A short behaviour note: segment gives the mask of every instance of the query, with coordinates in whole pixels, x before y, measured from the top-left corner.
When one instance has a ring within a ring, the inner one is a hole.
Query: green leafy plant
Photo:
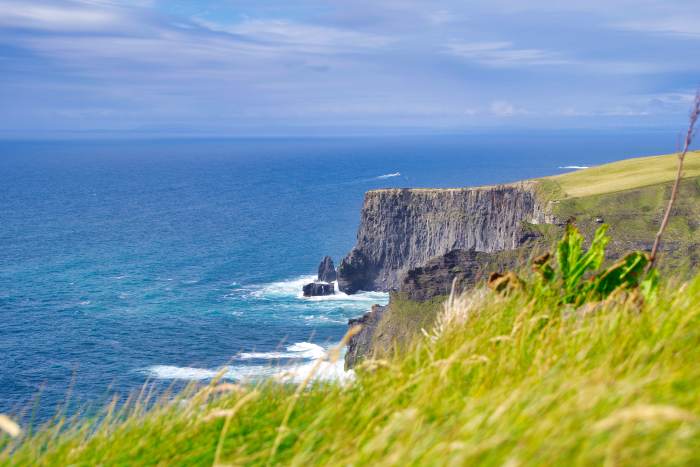
[[[605,250],[610,239],[606,234],[608,226],[604,225],[597,229],[588,249],[584,248],[584,237],[573,224],[568,224],[562,239],[558,242],[556,250],[556,263],[552,264],[552,255],[548,253],[537,258],[533,262],[534,280],[527,281],[512,272],[504,274],[492,274],[489,281],[489,287],[503,294],[515,289],[524,289],[534,296],[554,298],[558,303],[579,306],[587,302],[602,301],[617,291],[627,291],[649,300],[655,296],[658,285],[658,272],[654,268],[646,270],[650,262],[650,255],[637,251],[630,253],[606,268],[602,268],[605,257]]]

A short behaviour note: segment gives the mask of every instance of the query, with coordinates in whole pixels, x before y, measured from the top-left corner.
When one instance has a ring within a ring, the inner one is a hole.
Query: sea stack
[[[323,296],[332,295],[335,293],[335,289],[334,284],[325,282],[314,282],[303,286],[303,295],[306,297]]]
[[[333,260],[330,256],[325,256],[321,262],[318,269],[318,280],[324,282],[328,282],[328,283],[336,281],[337,275]]]
[[[320,296],[333,295],[335,292],[335,287],[334,282],[337,278],[336,270],[332,258],[329,256],[325,256],[318,267],[318,274],[317,279],[313,282],[303,286],[303,295],[306,297]]]

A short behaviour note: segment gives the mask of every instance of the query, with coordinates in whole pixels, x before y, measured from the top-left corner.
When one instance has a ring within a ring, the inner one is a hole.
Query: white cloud
[[[687,90],[685,91],[675,92],[659,93],[643,96],[646,99],[650,102],[657,102],[669,105],[685,105],[689,106],[694,100],[696,95],[694,90]]]
[[[560,111],[556,111],[551,114],[555,116],[572,117],[645,117],[652,114],[650,111],[637,109],[628,107],[621,107],[620,106],[607,109],[600,109],[587,111],[585,110],[579,110],[575,108],[567,108]]]
[[[0,43],[7,52],[1,58],[0,91],[6,115],[26,115],[26,126],[32,128],[36,114],[50,127],[56,121],[103,127],[141,124],[224,125],[268,125],[268,121],[341,125],[351,121],[361,125],[504,125],[540,122],[555,126],[581,118],[598,124],[597,116],[643,121],[670,122],[670,116],[686,114],[688,76],[699,71],[694,36],[697,12],[682,0],[643,0],[635,9],[631,0],[609,1],[600,0],[561,2],[500,0],[465,3],[437,0],[429,5],[421,0],[356,1],[351,8],[338,0],[295,3],[276,1],[215,2],[217,7],[205,8],[203,2],[173,3],[160,0],[0,0]],[[2,124],[20,126],[19,119],[6,117]]]
[[[467,59],[476,63],[483,65],[495,67],[508,67],[554,65],[561,65],[571,63],[571,61],[564,58],[558,53],[540,49],[528,48],[515,48],[511,42],[503,41],[496,42],[452,42],[447,45],[447,53],[456,56]]]
[[[526,110],[518,108],[511,103],[507,101],[503,100],[496,100],[491,103],[489,110],[491,114],[497,117],[511,117],[528,113]]]
[[[234,34],[256,42],[263,46],[306,53],[318,53],[323,54],[349,52],[360,50],[372,50],[384,48],[391,43],[390,39],[383,36],[338,28],[306,24],[285,20],[247,20],[231,25],[225,25],[200,20],[199,23],[212,30]]]
[[[119,21],[121,16],[115,11],[110,9],[96,7],[89,4],[71,2],[59,7],[48,4],[27,4],[27,2],[6,2],[0,5],[0,24],[9,27],[20,27],[50,30],[63,30],[67,31],[84,30],[94,30]]]
[[[678,116],[684,114],[690,107],[696,95],[691,91],[687,92],[677,92],[650,94],[646,94],[627,96],[624,100],[620,99],[617,105],[606,106],[600,102],[586,106],[582,103],[577,106],[571,106],[552,112],[552,116],[575,117],[646,117],[656,115]]]
[[[451,22],[456,19],[455,15],[450,12],[450,11],[445,9],[441,9],[428,14],[428,19],[433,25],[440,26]]]
[[[639,19],[614,23],[613,26],[621,29],[638,32],[650,33],[700,39],[700,15],[695,17],[691,16],[681,16]]]

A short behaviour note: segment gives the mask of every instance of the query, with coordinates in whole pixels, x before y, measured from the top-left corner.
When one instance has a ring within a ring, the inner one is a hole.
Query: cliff
[[[404,274],[411,269],[422,265],[431,259],[457,249],[490,252],[513,249],[523,244],[532,234],[525,224],[540,224],[552,220],[537,194],[537,182],[521,182],[514,184],[474,188],[440,189],[390,189],[369,191],[365,197],[356,245],[341,263],[338,272],[339,289],[349,294],[362,290],[397,290]]]
[[[510,269],[518,264],[526,261],[528,257],[532,255],[532,249],[538,248],[533,243],[526,248],[489,253],[470,250],[453,250],[443,255],[430,259],[425,265],[409,270],[402,277],[398,295],[405,299],[422,302],[438,296],[448,296],[454,286],[456,294],[472,288],[480,281],[485,281],[492,272]]]
[[[373,305],[370,311],[358,318],[350,319],[348,323],[350,328],[357,326],[361,326],[359,332],[349,340],[345,357],[345,365],[347,369],[353,367],[368,355],[372,354],[375,344],[375,340],[378,336],[376,331],[385,311],[389,307],[377,305]]]
[[[482,188],[377,190],[366,193],[356,245],[339,267],[339,287],[349,293],[359,290],[392,290],[390,305],[376,308],[350,325],[363,324],[362,331],[350,341],[345,366],[352,367],[368,356],[383,356],[400,350],[434,320],[454,282],[459,290],[469,289],[491,272],[525,266],[530,258],[550,247],[561,235],[561,220],[573,220],[589,239],[601,222],[608,224],[612,239],[607,251],[610,258],[616,258],[631,250],[646,250],[650,248],[669,197],[677,158],[673,155],[631,159],[558,176],[514,184]],[[661,269],[672,270],[680,278],[695,273],[700,265],[700,153],[690,155],[678,199],[661,248]]]

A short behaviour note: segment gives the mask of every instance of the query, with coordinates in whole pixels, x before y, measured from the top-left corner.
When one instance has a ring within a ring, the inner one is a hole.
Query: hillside
[[[404,356],[368,362],[357,368],[357,379],[347,386],[319,383],[307,388],[268,383],[246,387],[214,384],[196,389],[144,412],[141,403],[118,415],[108,409],[107,421],[45,428],[13,443],[0,436],[0,464],[9,465],[348,465],[650,465],[697,465],[700,461],[700,331],[700,276],[688,284],[668,283],[657,302],[639,309],[610,303],[593,315],[542,304],[537,307],[517,293],[506,300],[490,293],[477,292],[458,301],[442,315],[441,326],[427,328],[430,337],[420,337]]]
[[[552,177],[547,177],[543,180],[554,182],[560,190],[556,195],[566,198],[576,198],[613,193],[666,183],[675,180],[678,160],[676,155],[661,155],[647,157],[633,158],[611,163]],[[685,178],[696,177],[700,176],[700,152],[690,152],[687,156],[684,173]]]
[[[372,190],[365,194],[355,246],[341,262],[338,273],[338,288],[347,293],[367,290],[400,291],[402,278],[412,270],[454,250],[469,250],[494,253],[526,247],[530,249],[549,246],[560,234],[562,225],[574,219],[589,235],[601,221],[610,224],[616,240],[610,252],[617,256],[622,250],[645,249],[652,240],[664,211],[676,169],[677,159],[675,155],[630,159],[557,176],[493,186],[438,189],[413,188]],[[700,215],[700,153],[690,153],[687,158],[683,191],[668,235],[667,250],[678,252],[684,250],[678,257],[687,258],[687,245],[698,242]],[[691,255],[690,264],[697,264],[700,257]]]
[[[630,251],[650,249],[668,200],[677,162],[675,155],[630,159],[557,176],[503,186],[453,189],[379,190],[368,193],[362,213],[357,245],[346,258],[341,276],[365,286],[389,289],[392,293],[389,306],[376,308],[360,320],[364,325],[362,332],[351,340],[345,364],[350,368],[367,355],[383,356],[401,350],[435,320],[441,303],[450,292],[453,282],[462,291],[483,282],[490,273],[520,267],[539,254],[549,250],[560,237],[566,222],[574,222],[589,239],[602,222],[608,225],[611,240],[606,253],[611,262]],[[661,269],[671,271],[678,277],[688,277],[698,270],[700,260],[700,153],[690,153],[680,195],[661,247]],[[377,277],[393,277],[395,281],[368,280]]]
[[[546,198],[551,200],[550,207],[552,213],[562,221],[573,219],[582,230],[590,235],[601,220],[610,225],[610,233],[613,240],[609,253],[616,256],[628,250],[649,248],[657,231],[667,202],[670,196],[671,186],[677,167],[677,157],[672,155],[630,159],[539,180]],[[664,240],[663,253],[674,267],[693,268],[700,264],[700,165],[700,153],[694,152],[687,155],[680,195]]]

